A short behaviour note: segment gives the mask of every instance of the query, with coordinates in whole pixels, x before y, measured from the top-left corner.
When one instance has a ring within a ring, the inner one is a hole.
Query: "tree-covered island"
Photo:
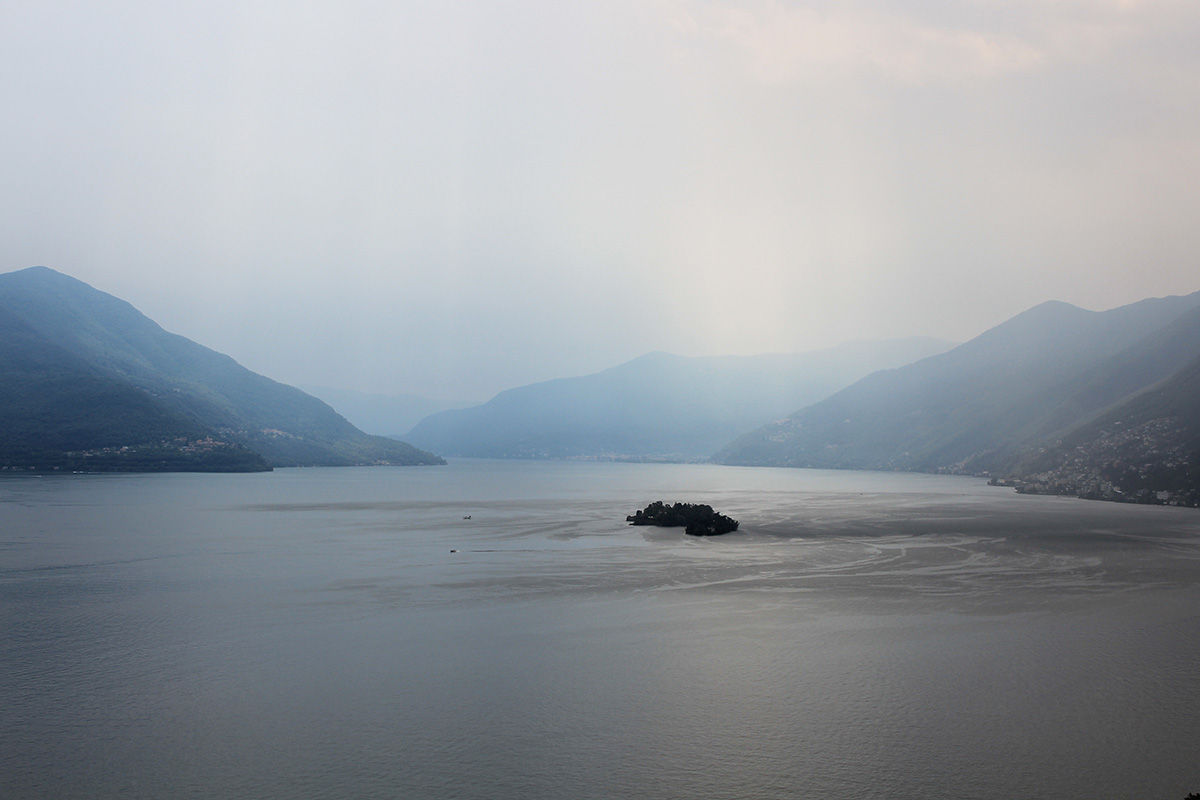
[[[737,530],[739,525],[738,521],[717,512],[707,504],[676,503],[667,505],[661,501],[655,501],[633,515],[627,516],[627,521],[633,525],[653,525],[663,527],[685,527],[685,534],[699,536],[719,535]]]

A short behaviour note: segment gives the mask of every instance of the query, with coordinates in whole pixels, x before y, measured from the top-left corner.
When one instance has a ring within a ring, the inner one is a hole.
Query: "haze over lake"
[[[299,469],[252,475],[175,474],[15,477],[0,479],[0,614],[6,628],[0,655],[0,797],[447,797],[836,798],[1181,797],[1200,788],[1200,743],[1194,720],[1200,701],[1200,517],[1192,510],[1025,496],[963,477],[674,465],[463,460],[427,469]],[[654,500],[705,502],[741,521],[740,531],[713,540],[625,525],[624,516]]]
[[[811,0],[598,0],[93,3],[42,1],[0,5],[0,152],[0,786],[0,800],[267,798],[855,800],[1183,799],[1200,788],[1200,379],[1200,2],[1125,0],[835,3]],[[709,504],[741,527],[713,539],[626,524],[626,516],[656,501]]]

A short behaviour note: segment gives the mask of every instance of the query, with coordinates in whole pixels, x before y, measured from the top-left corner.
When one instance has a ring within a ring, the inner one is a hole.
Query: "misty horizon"
[[[828,346],[806,350],[747,353],[720,352],[688,354],[654,350],[640,353],[617,363],[605,363],[589,369],[581,365],[568,373],[547,375],[521,384],[500,385],[485,396],[461,397],[438,396],[434,393],[422,393],[419,388],[409,391],[393,391],[301,381],[290,382],[267,369],[254,371],[279,382],[294,386],[324,399],[331,397],[349,398],[355,395],[357,401],[376,399],[412,401],[447,409],[462,408],[485,403],[496,395],[515,388],[602,373],[620,367],[638,359],[658,355],[668,355],[697,360],[711,360],[803,355],[834,354],[839,350],[865,344],[924,340],[940,344],[950,349],[972,339],[996,326],[990,325],[961,341],[922,335],[900,336],[889,339],[853,339],[834,343]],[[152,321],[169,333],[180,334],[167,322],[151,317]],[[1118,308],[1151,298],[1139,297],[1113,307]],[[1032,307],[1065,302],[1054,299],[1046,299]],[[226,353],[244,366],[248,366],[235,353]],[[1113,309],[1081,309],[1092,312],[1108,311]],[[200,341],[196,343],[215,350],[210,344]],[[111,294],[102,287],[92,286],[100,291]],[[56,269],[69,277],[77,277]],[[44,265],[36,266],[53,269]],[[1008,320],[1000,320],[997,325]]]
[[[426,4],[212,3],[188,10],[143,3],[117,11],[46,2],[0,11],[0,98],[14,123],[0,135],[8,166],[2,190],[6,271],[43,263],[126,300],[168,328],[286,383],[468,400],[544,379],[595,372],[656,350],[688,356],[813,351],[847,341],[926,336],[961,342],[1047,299],[1095,310],[1196,289],[1200,162],[1195,130],[1200,98],[1200,6],[1170,2],[1118,2],[934,4],[619,0],[576,4]]]

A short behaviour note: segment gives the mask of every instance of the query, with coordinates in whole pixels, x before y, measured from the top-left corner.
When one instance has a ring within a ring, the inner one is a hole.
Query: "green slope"
[[[363,464],[368,463],[415,464],[443,463],[439,458],[401,442],[362,433],[321,401],[241,367],[233,359],[166,331],[125,302],[51,269],[36,267],[0,276],[0,306],[6,309],[12,326],[23,326],[24,335],[15,339],[10,354],[14,370],[20,371],[24,343],[44,355],[55,354],[44,363],[72,366],[58,378],[86,397],[86,379],[103,382],[113,408],[124,408],[130,416],[129,426],[151,438],[164,431],[188,436],[207,435],[254,450],[274,466]],[[23,399],[14,394],[9,402],[37,405],[37,395],[28,390]],[[81,401],[70,401],[88,410],[80,424],[87,425],[92,406]],[[71,402],[61,406],[63,419],[70,416]],[[35,369],[16,385],[37,379]]]
[[[213,431],[189,416],[172,409],[143,390],[106,376],[82,359],[40,335],[0,303],[0,468],[51,470],[142,470],[253,471],[270,469],[264,458],[242,446],[207,446],[201,449],[186,446],[210,437]]]

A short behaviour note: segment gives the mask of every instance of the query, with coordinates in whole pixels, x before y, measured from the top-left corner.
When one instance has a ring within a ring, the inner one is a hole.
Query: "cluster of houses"
[[[152,447],[167,450],[175,450],[183,453],[194,454],[211,452],[220,449],[238,447],[234,443],[214,440],[210,435],[202,439],[191,440],[186,437],[179,437],[168,440],[163,440],[153,445],[108,447],[89,450],[68,452],[66,456],[88,458],[102,455],[127,453]]]
[[[1033,474],[991,480],[991,484],[1013,486],[1018,493],[1066,495],[1112,501],[1196,507],[1200,506],[1200,451],[1189,453],[1184,446],[1179,429],[1171,419],[1156,419],[1136,426],[1125,427],[1117,423],[1086,444],[1076,447],[1062,463],[1049,470]]]
[[[1194,491],[1177,491],[1143,488],[1126,491],[1111,482],[1095,478],[1091,475],[1079,478],[1061,477],[1046,472],[1026,479],[1018,478],[996,478],[988,482],[993,485],[1014,487],[1017,493],[1063,495],[1091,499],[1148,504],[1170,505],[1194,507],[1200,506],[1200,496]]]

